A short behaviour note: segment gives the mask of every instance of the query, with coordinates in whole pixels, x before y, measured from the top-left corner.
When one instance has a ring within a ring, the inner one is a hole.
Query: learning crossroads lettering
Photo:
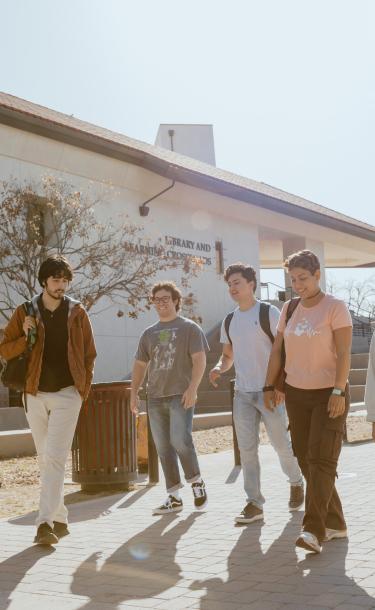
[[[197,242],[187,239],[166,235],[164,238],[165,247],[160,244],[155,245],[130,242],[126,242],[125,247],[128,251],[137,254],[145,254],[153,256],[167,256],[168,258],[179,259],[189,258],[193,257],[200,261],[206,265],[211,265],[212,261],[211,257],[206,255],[210,253],[212,249],[211,245],[209,243]],[[176,248],[189,250],[189,252],[184,252],[176,249]],[[202,255],[203,251],[206,254]]]

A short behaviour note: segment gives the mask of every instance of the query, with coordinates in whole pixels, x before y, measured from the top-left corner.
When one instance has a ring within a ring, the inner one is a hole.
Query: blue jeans
[[[302,473],[293,454],[290,437],[287,427],[287,419],[284,405],[280,405],[272,412],[267,410],[264,405],[263,392],[243,392],[236,389],[234,398],[233,415],[240,453],[244,479],[244,488],[247,495],[247,502],[251,502],[259,508],[263,506],[265,500],[261,492],[259,454],[258,456],[260,419],[262,419],[271,443],[278,455],[281,467],[288,478],[290,485],[299,485],[303,483]]]
[[[181,395],[161,398],[149,398],[148,412],[151,430],[166,481],[167,492],[171,493],[183,487],[180,476],[178,462],[179,457],[187,483],[192,483],[200,479],[200,473],[197,456],[193,442],[192,431],[194,408],[185,409],[181,403]]]

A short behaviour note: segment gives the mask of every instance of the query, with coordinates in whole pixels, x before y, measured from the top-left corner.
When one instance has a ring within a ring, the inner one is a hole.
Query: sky
[[[375,205],[372,185],[375,153],[375,0],[190,0],[64,0],[0,0],[1,17],[0,26],[0,86],[1,90],[153,144],[160,123],[213,123],[217,166],[272,185],[375,225]]]

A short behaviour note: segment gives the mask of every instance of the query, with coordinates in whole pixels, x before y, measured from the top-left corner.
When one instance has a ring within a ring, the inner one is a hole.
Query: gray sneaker
[[[304,502],[304,488],[303,484],[299,485],[292,485],[290,488],[289,511],[296,511],[301,508]]]
[[[235,523],[250,523],[257,520],[262,520],[264,515],[262,510],[252,503],[248,503],[240,514],[235,519]]]

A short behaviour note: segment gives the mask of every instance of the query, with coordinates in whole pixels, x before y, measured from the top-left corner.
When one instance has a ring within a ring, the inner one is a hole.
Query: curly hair
[[[240,273],[248,282],[253,281],[254,283],[254,292],[257,287],[257,283],[256,272],[252,266],[247,266],[239,262],[234,264],[230,265],[225,269],[224,275],[224,279],[227,283],[230,277],[230,276],[236,273]]]
[[[167,290],[171,295],[173,301],[177,301],[176,305],[175,303],[176,312],[180,311],[181,305],[182,295],[179,289],[173,281],[167,281],[165,282],[161,282],[154,284],[151,290],[151,300],[153,300],[157,292],[161,290]]]
[[[295,268],[301,268],[308,271],[313,275],[317,270],[320,270],[320,262],[318,258],[312,251],[308,250],[302,250],[292,254],[288,256],[284,263],[284,268],[289,271]]]

